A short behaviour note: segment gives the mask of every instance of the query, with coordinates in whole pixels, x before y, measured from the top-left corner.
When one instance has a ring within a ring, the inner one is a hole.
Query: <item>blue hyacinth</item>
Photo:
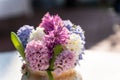
[[[79,25],[77,26],[72,24],[69,20],[65,20],[64,23],[66,28],[73,33],[78,34],[79,34],[82,40],[85,40],[84,32],[83,31]]]
[[[17,34],[20,39],[22,43],[24,48],[25,48],[27,43],[28,43],[28,39],[30,35],[30,34],[34,28],[33,26],[25,25],[24,26],[20,28],[17,32]]]

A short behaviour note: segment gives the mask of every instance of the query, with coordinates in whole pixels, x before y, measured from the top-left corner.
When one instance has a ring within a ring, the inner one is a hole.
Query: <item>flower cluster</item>
[[[26,45],[28,42],[29,37],[31,32],[33,31],[31,30],[34,30],[33,26],[25,25],[19,29],[17,33],[18,36],[23,44],[24,47],[26,47]]]
[[[66,50],[62,52],[56,59],[55,64],[54,62],[55,66],[56,69],[55,70],[56,73],[62,73],[60,72],[65,71],[71,68],[74,68],[76,62],[75,53],[71,51]]]
[[[27,45],[25,50],[26,56],[26,60],[28,61],[29,65],[32,69],[33,70],[37,71],[40,70],[46,70],[49,66],[49,58],[50,60],[48,48],[40,41],[39,40],[37,41],[31,40],[33,41],[30,41]]]
[[[74,49],[80,49],[78,50],[80,51],[76,50],[79,54],[80,52],[79,57],[79,59],[82,59],[82,55],[81,54],[84,54],[85,46],[84,48],[85,43],[85,39],[84,32],[80,26],[79,25],[77,26],[73,24],[70,20],[65,20],[63,21],[65,25],[65,26],[70,32],[70,34],[75,34],[75,36],[73,35],[70,36],[73,37],[71,36],[75,37],[71,39],[76,39],[74,42],[74,40],[70,42],[73,42],[71,43],[76,42],[76,40],[79,41],[79,44],[82,44],[77,46],[75,45],[73,46],[79,47]],[[77,33],[78,35],[76,35]],[[77,36],[79,35],[79,37]],[[70,47],[72,47],[71,45]],[[77,38],[78,38],[79,39],[77,39]]]
[[[81,59],[82,54],[84,51],[85,40],[84,33],[80,26],[77,26],[73,24],[68,20],[63,20],[57,15],[50,15],[48,12],[42,19],[42,21],[39,26],[35,29],[33,27],[26,25],[22,27],[18,30],[17,34],[21,41],[24,47],[25,51],[25,60],[28,64],[31,69],[35,71],[42,71],[49,70],[49,69],[51,66],[50,61],[51,63],[52,58],[55,58],[53,65],[53,68],[54,72],[58,72],[57,73],[65,71],[75,67],[77,63],[78,60]],[[61,51],[55,56],[55,52],[54,50],[57,45],[59,45],[62,47],[62,51]]]

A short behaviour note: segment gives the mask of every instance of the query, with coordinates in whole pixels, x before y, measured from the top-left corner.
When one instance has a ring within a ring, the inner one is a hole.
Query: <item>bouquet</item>
[[[11,32],[11,39],[16,49],[17,49],[21,56],[24,62],[24,66],[22,67],[28,66],[26,67],[30,69],[31,70],[26,73],[24,73],[27,78],[30,71],[35,72],[44,71],[48,74],[49,80],[54,80],[54,74],[57,75],[61,75],[62,73],[67,71],[75,67],[78,63],[79,59],[82,59],[82,55],[84,52],[84,47],[85,41],[84,32],[79,25],[75,25],[68,20],[63,20],[57,15],[51,15],[48,13],[46,13],[42,19],[42,21],[36,29],[33,26],[25,25],[18,30],[17,33]]]

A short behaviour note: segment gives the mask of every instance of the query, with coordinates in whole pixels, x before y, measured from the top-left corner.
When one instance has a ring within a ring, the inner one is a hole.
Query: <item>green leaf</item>
[[[54,47],[54,54],[55,56],[59,55],[62,51],[63,50],[62,45],[58,45]]]
[[[20,40],[17,35],[13,32],[11,32],[11,40],[14,46],[23,58],[24,60],[25,58],[24,48]]]

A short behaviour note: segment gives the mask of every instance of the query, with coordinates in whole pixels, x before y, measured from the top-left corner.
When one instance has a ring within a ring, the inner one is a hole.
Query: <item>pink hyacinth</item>
[[[68,39],[69,39],[69,35],[68,32],[65,27],[62,27],[57,30],[51,31],[49,35],[45,35],[44,40],[48,48],[48,49],[52,51],[55,46],[60,44],[64,45],[62,44],[66,44]]]
[[[44,39],[45,43],[50,51],[51,51],[51,55],[53,52],[53,48],[57,45],[62,44],[62,45],[66,43],[69,38],[69,33],[67,28],[65,27],[64,26],[62,19],[57,15],[52,16],[48,13],[43,17],[42,22],[40,25],[41,28],[42,26],[45,30],[46,35],[45,35]]]
[[[62,53],[61,52],[59,56],[58,54],[58,57],[56,59],[54,65],[55,65],[54,69],[55,68],[54,72],[59,74],[63,72],[64,71],[68,70],[75,67],[76,62],[76,58],[74,53],[70,51],[66,51],[68,50],[64,51]]]
[[[26,61],[28,62],[31,69],[36,71],[40,71],[48,69],[49,65],[50,56],[49,55],[49,51],[47,47],[40,41],[36,41],[32,40],[34,41],[29,42],[26,47],[25,51],[26,55]]]
[[[63,23],[62,19],[57,15],[53,16],[52,16],[48,13],[46,13],[44,17],[43,16],[42,21],[39,26],[44,28],[46,33],[46,34],[50,34],[48,33],[54,30],[58,29],[58,27],[63,27],[64,26]]]

